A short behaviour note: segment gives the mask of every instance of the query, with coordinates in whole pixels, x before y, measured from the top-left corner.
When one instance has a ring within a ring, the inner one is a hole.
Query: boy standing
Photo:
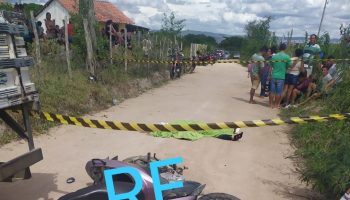
[[[283,90],[284,84],[287,68],[288,68],[292,65],[291,58],[284,52],[287,48],[286,44],[282,43],[281,43],[279,47],[280,52],[274,55],[270,61],[272,68],[272,77],[270,89],[270,107],[273,108],[280,108],[281,98]]]
[[[261,70],[264,66],[264,61],[265,61],[264,57],[267,51],[268,50],[266,46],[264,46],[260,49],[259,53],[255,53],[252,57],[252,61],[253,61],[252,65],[252,69],[250,74],[252,86],[250,92],[250,99],[249,103],[253,104],[256,103],[253,99],[255,92],[255,90],[259,87],[260,81],[260,72]]]

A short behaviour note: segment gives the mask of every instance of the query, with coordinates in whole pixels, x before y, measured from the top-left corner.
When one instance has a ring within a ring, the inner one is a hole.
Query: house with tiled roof
[[[70,19],[71,14],[77,14],[79,11],[79,0],[50,0],[44,5],[43,9],[36,13],[36,21],[40,21],[44,24],[47,12],[51,12],[52,19],[55,19],[56,25],[63,26],[63,21],[66,15]],[[117,6],[110,2],[105,0],[94,0],[94,8],[96,19],[99,22],[103,24],[108,20],[112,20],[115,23],[119,25],[119,28],[132,27],[134,28],[137,27],[134,22],[134,21],[127,17]],[[46,28],[44,25],[43,27],[46,32]]]

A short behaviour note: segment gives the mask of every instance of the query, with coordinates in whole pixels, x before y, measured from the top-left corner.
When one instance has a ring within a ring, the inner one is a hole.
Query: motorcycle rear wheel
[[[171,69],[170,72],[170,79],[174,79],[175,77],[176,71],[175,73],[173,69]]]

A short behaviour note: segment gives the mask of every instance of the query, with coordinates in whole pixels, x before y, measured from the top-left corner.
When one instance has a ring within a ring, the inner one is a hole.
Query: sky
[[[108,0],[113,3],[138,25],[150,28],[156,30],[161,28],[163,13],[169,13],[173,11],[177,19],[185,19],[185,30],[208,31],[208,32],[221,33],[231,35],[245,35],[244,27],[249,21],[262,19],[267,16],[273,16],[270,30],[276,33],[277,36],[287,36],[288,32],[293,29],[293,36],[305,37],[305,30],[310,34],[315,33],[317,34],[325,2],[325,0]],[[339,38],[339,28],[341,24],[350,24],[350,0],[328,0],[328,1],[321,30],[321,34],[327,31],[332,38]],[[35,2],[35,0],[23,0],[22,2]],[[36,0],[38,2],[45,2],[48,0]]]

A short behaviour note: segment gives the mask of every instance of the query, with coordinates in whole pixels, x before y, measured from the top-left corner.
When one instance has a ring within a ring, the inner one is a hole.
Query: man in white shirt
[[[298,105],[298,106],[303,105],[314,99],[316,99],[322,96],[323,95],[327,95],[328,93],[332,88],[333,79],[331,75],[329,74],[327,66],[323,66],[322,69],[322,75],[323,73],[322,81],[317,86],[315,83],[311,83],[309,84],[308,93],[308,98],[303,102]],[[309,95],[313,92],[314,92],[311,96]]]
[[[350,200],[350,184],[347,185],[349,186],[347,186],[345,194],[342,196],[340,200]]]
[[[327,60],[327,65],[329,68],[329,73],[332,77],[334,82],[333,81],[333,85],[339,84],[342,80],[341,75],[339,69],[337,69],[335,61],[335,57],[331,55],[327,58],[328,62]]]

